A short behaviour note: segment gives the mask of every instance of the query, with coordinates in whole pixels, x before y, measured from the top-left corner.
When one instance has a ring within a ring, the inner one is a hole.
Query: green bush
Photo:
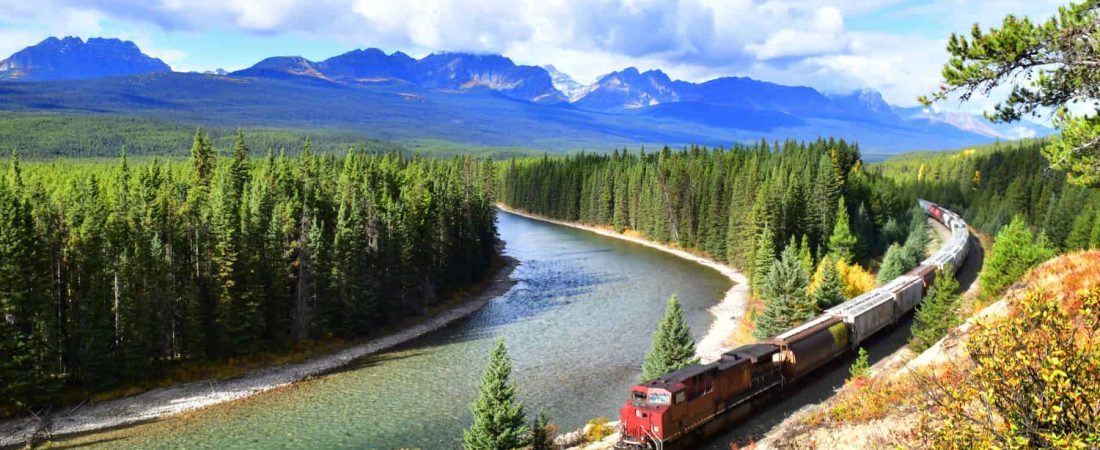
[[[849,369],[851,377],[850,380],[852,380],[867,376],[870,370],[869,355],[865,348],[860,347],[858,351],[858,355],[856,359],[852,364]]]
[[[959,285],[955,278],[948,274],[952,273],[952,269],[948,266],[937,273],[934,286],[930,288],[926,297],[918,307],[915,313],[910,344],[913,351],[920,353],[933,345],[947,333],[947,331],[959,324],[960,320],[958,313],[959,308],[957,292]]]
[[[589,443],[601,441],[603,439],[613,434],[617,431],[615,427],[611,425],[606,417],[598,417],[588,421],[586,429],[584,433],[584,441]]]
[[[995,296],[1025,273],[1031,268],[1055,255],[1055,251],[1043,236],[1036,238],[1022,217],[1014,216],[1011,222],[998,233],[980,276],[980,283],[983,294],[990,296]]]

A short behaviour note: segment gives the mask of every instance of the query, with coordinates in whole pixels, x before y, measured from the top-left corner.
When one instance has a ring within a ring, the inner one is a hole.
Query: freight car
[[[923,210],[950,230],[950,236],[937,251],[923,261],[920,266],[880,287],[846,301],[795,327],[771,337],[724,353],[718,361],[690,366],[632,387],[630,397],[620,409],[620,439],[617,449],[649,449],[660,450],[692,448],[714,434],[743,419],[781,393],[784,387],[805,377],[817,369],[851,351],[879,331],[892,325],[909,312],[924,298],[938,271],[948,266],[959,268],[968,256],[969,230],[960,216],[932,202],[918,200]]]

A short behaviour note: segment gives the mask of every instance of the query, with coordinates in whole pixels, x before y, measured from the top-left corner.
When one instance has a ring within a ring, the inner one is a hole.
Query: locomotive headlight
[[[660,431],[660,430],[659,426],[655,425],[654,424],[652,428],[655,433]]]

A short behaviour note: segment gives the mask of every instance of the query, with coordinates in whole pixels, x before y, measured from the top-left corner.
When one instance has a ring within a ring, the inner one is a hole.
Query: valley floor
[[[60,412],[41,417],[33,416],[0,421],[0,448],[45,440],[61,436],[86,433],[137,424],[195,410],[216,404],[242,399],[263,392],[287,386],[310,377],[321,375],[341,368],[363,357],[398,345],[439,329],[480,309],[493,299],[506,293],[516,283],[510,276],[519,262],[514,258],[502,256],[504,264],[491,276],[491,280],[481,292],[448,307],[436,314],[405,329],[345,348],[334,353],[310,359],[300,363],[288,364],[257,370],[233,379],[211,379],[151,390],[138,395],[118,399],[66,408]]]

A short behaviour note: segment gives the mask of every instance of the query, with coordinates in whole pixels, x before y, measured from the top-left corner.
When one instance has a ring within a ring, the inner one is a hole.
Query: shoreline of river
[[[91,433],[135,425],[241,399],[272,390],[289,386],[312,377],[322,375],[344,367],[364,357],[396,346],[442,328],[456,321],[467,317],[510,290],[518,282],[510,276],[520,263],[516,258],[500,254],[504,264],[493,273],[487,286],[480,292],[453,304],[437,314],[406,328],[356,344],[330,354],[314,357],[302,362],[258,369],[239,377],[222,380],[202,380],[151,390],[132,396],[91,404],[82,404],[63,412],[42,417],[34,416],[0,420],[0,448],[6,448],[46,439]]]
[[[628,241],[656,249],[710,268],[722,274],[733,282],[733,286],[724,293],[723,300],[707,309],[715,318],[704,337],[697,343],[696,353],[703,364],[718,360],[723,353],[731,349],[725,342],[736,331],[746,310],[749,293],[748,281],[746,277],[735,269],[718,261],[650,240],[618,233],[612,230],[584,224],[554,219],[515,209],[497,202],[496,207],[502,211],[535,220],[569,227],[595,233],[604,236]]]

